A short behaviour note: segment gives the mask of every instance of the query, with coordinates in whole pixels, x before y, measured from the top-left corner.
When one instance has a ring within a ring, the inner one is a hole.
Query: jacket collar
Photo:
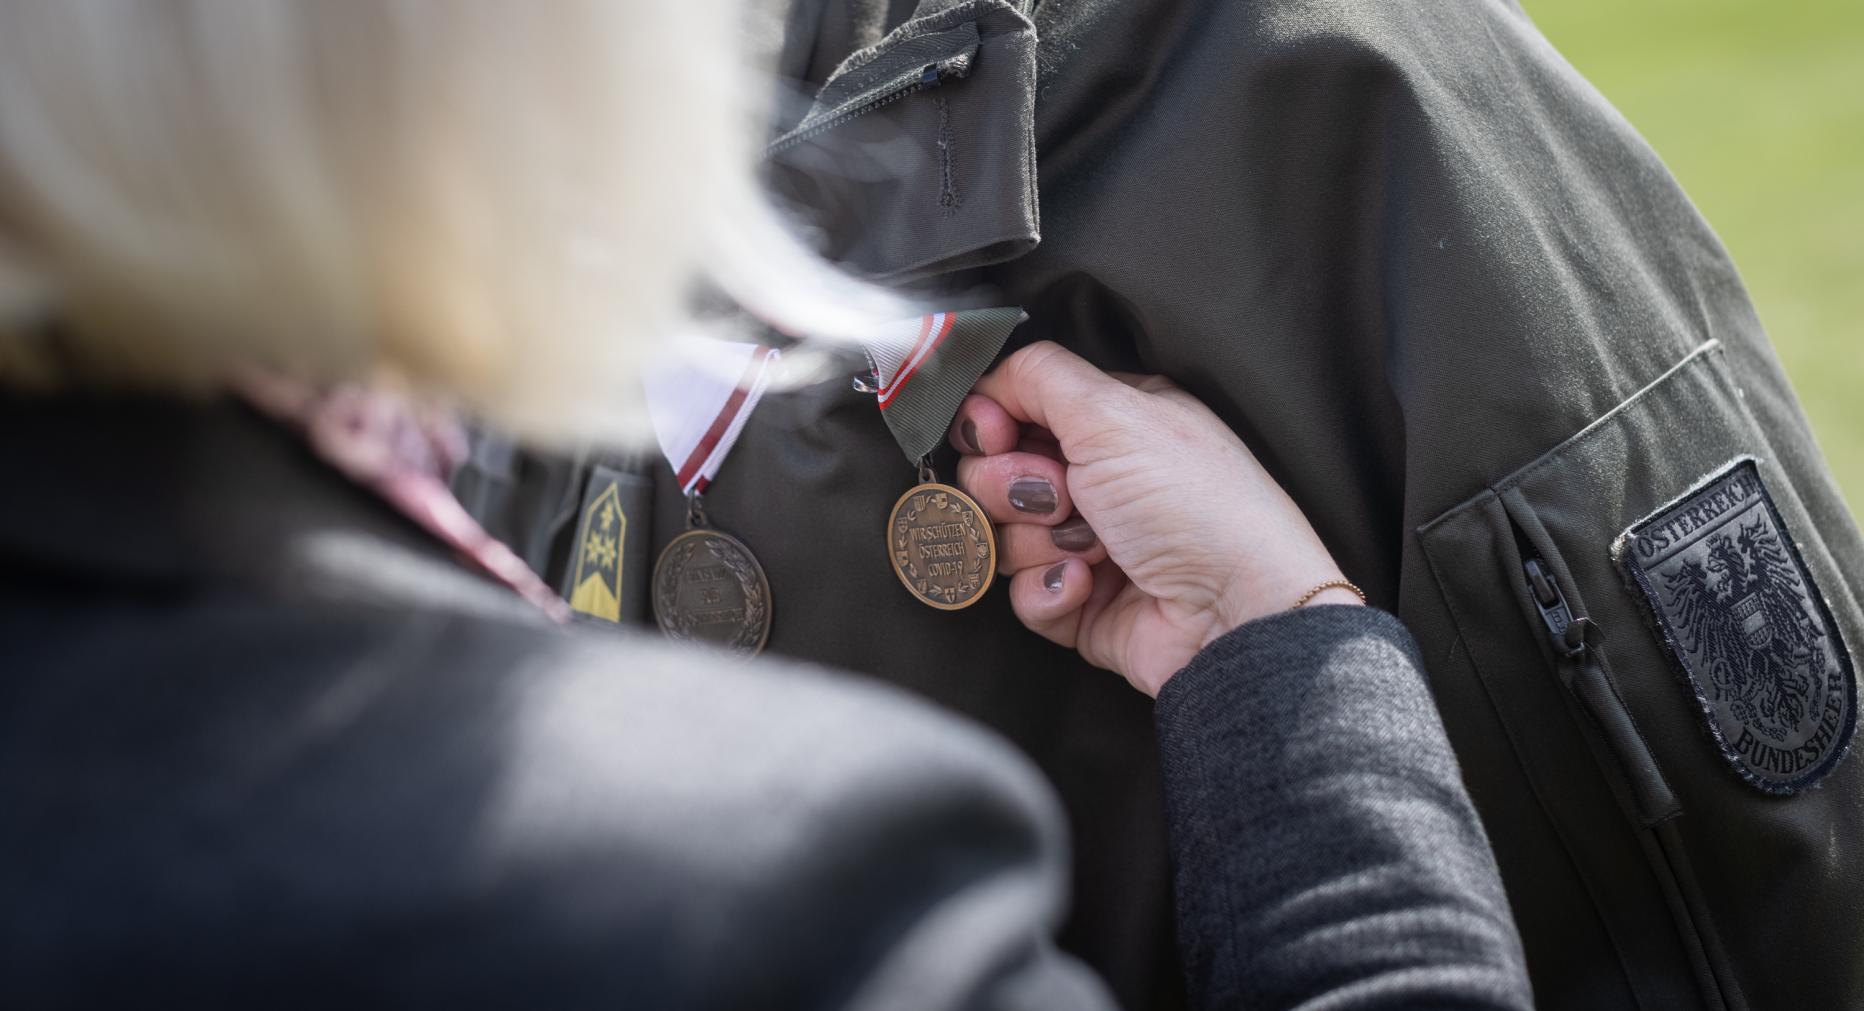
[[[8,394],[0,400],[0,582],[54,581],[103,591],[237,588],[289,599],[455,606],[537,621],[536,611],[503,587],[457,564],[443,544],[314,457],[294,435],[229,398],[188,401],[154,397],[71,394],[45,397]]]

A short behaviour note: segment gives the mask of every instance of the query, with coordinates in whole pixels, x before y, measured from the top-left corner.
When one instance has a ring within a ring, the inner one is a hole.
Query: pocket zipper
[[[917,79],[877,94],[855,107],[799,129],[772,142],[765,150],[763,157],[768,159],[852,120],[914,94],[938,87],[944,79],[945,70],[939,63],[925,65]]]
[[[1593,644],[1599,636],[1599,628],[1591,618],[1575,613],[1549,566],[1522,538],[1523,566],[1528,592],[1549,635],[1562,681],[1592,717],[1623,772],[1639,822],[1649,827],[1681,813],[1681,808],[1648,745],[1630,716],[1629,710],[1605,670],[1599,647]]]

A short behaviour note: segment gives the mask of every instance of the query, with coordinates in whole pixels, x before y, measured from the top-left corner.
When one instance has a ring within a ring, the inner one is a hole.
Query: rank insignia
[[[1700,714],[1723,756],[1746,782],[1768,794],[1791,794],[1817,783],[1843,759],[1856,727],[1856,687],[1852,659],[1822,595],[1771,498],[1753,459],[1744,457],[1625,532],[1614,550],[1651,609],[1658,629],[1693,693]]]
[[[605,481],[592,489],[586,500],[578,528],[571,569],[569,603],[572,611],[614,622],[621,621],[622,575],[627,526],[627,520],[616,481]]]

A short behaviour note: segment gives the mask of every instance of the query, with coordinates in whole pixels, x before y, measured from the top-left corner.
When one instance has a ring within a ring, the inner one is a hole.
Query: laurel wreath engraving
[[[988,543],[977,512],[945,491],[930,491],[911,496],[900,511],[894,529],[894,554],[896,566],[913,577],[912,585],[921,595],[947,603],[954,603],[976,594],[982,584],[983,568],[989,557]],[[909,534],[921,515],[929,511],[955,515],[954,519],[964,527],[966,535],[975,547],[966,562],[960,582],[953,587],[940,587],[917,575],[918,567],[911,558]]]
[[[732,638],[725,645],[732,649],[747,652],[757,649],[762,641],[768,618],[770,603],[765,582],[755,562],[737,545],[720,537],[694,538],[676,546],[659,570],[656,586],[657,610],[663,630],[671,637],[683,640],[694,639],[699,623],[694,613],[678,606],[678,587],[682,576],[703,543],[709,555],[733,575],[744,601],[745,617]]]

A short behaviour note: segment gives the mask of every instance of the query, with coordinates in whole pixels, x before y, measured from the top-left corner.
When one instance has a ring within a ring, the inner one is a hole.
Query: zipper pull
[[[1587,634],[1594,626],[1592,620],[1584,616],[1574,616],[1562,592],[1543,561],[1537,557],[1529,557],[1523,565],[1532,597],[1553,641],[1554,648],[1567,658],[1576,658],[1584,654]]]
[[[1586,616],[1575,614],[1542,557],[1530,556],[1522,563],[1531,597],[1551,638],[1555,652],[1569,662],[1560,664],[1561,679],[1591,714],[1624,773],[1631,794],[1632,812],[1647,827],[1681,813],[1680,805],[1623,700],[1605,673],[1600,656],[1587,656],[1587,636],[1595,634],[1596,624]]]
[[[937,63],[924,66],[920,82],[921,88],[928,89],[937,87],[941,82],[941,74]]]

